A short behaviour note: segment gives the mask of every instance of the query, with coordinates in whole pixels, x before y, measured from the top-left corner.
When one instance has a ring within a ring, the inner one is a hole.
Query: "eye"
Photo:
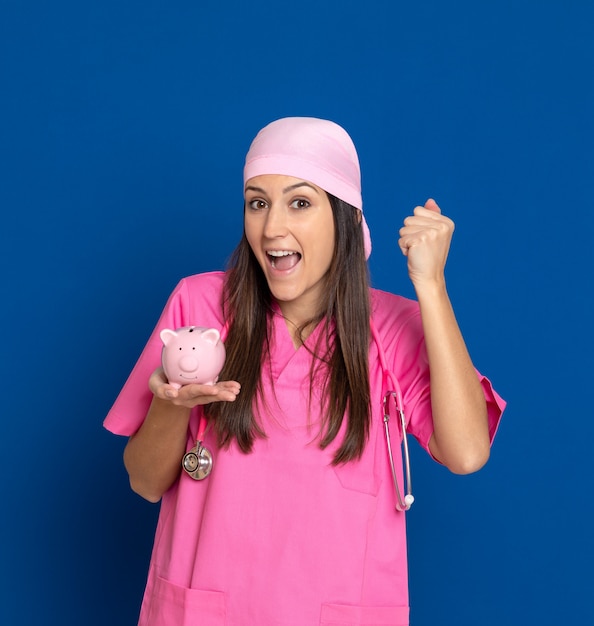
[[[257,198],[256,199],[250,200],[248,203],[249,208],[252,210],[256,211],[260,210],[265,209],[267,205],[265,201]]]
[[[300,198],[293,200],[293,201],[290,206],[295,209],[305,209],[311,206],[311,204],[307,199],[301,198]]]

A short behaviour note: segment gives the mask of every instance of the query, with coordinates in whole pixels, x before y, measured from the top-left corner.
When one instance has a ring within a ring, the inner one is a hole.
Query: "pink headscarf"
[[[355,147],[348,133],[336,123],[322,119],[307,117],[289,117],[277,120],[264,127],[254,139],[246,157],[244,172],[244,183],[256,176],[267,174],[281,174],[303,179],[308,181],[362,211],[361,180],[359,162]],[[370,258],[371,242],[370,233],[364,217],[362,217],[362,225],[366,258]]]

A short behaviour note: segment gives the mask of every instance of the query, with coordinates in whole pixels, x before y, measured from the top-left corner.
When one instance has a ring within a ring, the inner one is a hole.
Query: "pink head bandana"
[[[306,180],[362,211],[361,180],[358,158],[355,147],[350,137],[344,129],[333,122],[317,118],[303,117],[288,117],[270,123],[259,132],[253,141],[246,157],[244,172],[244,184],[253,177],[268,174],[281,174]],[[366,258],[371,254],[371,242],[369,230],[364,217],[362,217],[362,225]]]

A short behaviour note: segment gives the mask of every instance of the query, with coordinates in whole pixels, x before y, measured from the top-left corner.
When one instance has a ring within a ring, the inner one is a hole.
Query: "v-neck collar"
[[[313,356],[311,351],[318,341],[320,333],[324,330],[324,320],[319,322],[302,345],[295,348],[290,330],[277,302],[273,302],[269,320],[270,338],[270,351],[269,360],[273,377],[276,381],[291,364],[291,369],[298,368],[301,375],[308,376]],[[326,348],[324,342],[322,349]]]

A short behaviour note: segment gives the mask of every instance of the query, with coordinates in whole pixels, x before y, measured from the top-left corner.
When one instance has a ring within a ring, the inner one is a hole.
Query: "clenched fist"
[[[454,229],[453,221],[441,213],[441,209],[433,199],[428,199],[424,206],[415,207],[413,214],[405,219],[403,227],[399,231],[400,238],[398,242],[401,251],[407,258],[409,276],[415,287],[431,282],[435,283],[444,282],[444,272],[450,245]]]

